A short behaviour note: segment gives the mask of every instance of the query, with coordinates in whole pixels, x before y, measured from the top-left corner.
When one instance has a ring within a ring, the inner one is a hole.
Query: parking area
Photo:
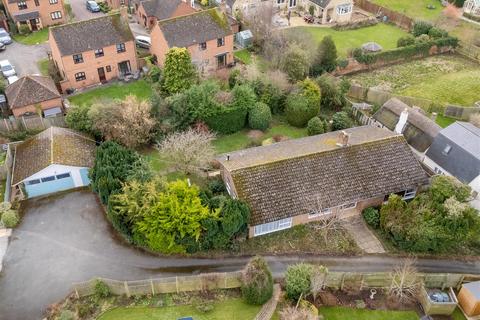
[[[93,13],[87,10],[86,7],[86,0],[70,0],[70,2],[75,18],[76,21],[86,20],[105,15],[104,13],[100,12]]]
[[[23,76],[29,74],[40,74],[37,63],[38,60],[47,58],[47,53],[49,49],[48,43],[38,45],[34,45],[30,46],[24,45],[17,42],[12,42],[14,43],[7,45],[6,50],[0,52],[0,60],[4,60],[7,59],[14,67],[17,73],[17,77]]]

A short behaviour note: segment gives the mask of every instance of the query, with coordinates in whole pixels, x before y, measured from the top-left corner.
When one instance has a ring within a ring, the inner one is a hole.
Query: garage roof
[[[57,127],[52,127],[30,138],[16,146],[15,153],[12,176],[12,186],[19,184],[27,178],[40,171],[52,164],[56,164],[80,167],[92,167],[95,155],[95,140],[74,131],[68,129]]]

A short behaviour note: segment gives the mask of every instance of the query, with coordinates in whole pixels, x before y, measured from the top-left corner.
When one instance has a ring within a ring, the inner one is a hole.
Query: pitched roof
[[[326,8],[329,4],[332,1],[330,0],[309,0],[312,2],[316,4],[322,8]]]
[[[12,177],[12,185],[16,185],[29,177],[52,164],[56,164],[83,167],[92,167],[95,155],[95,141],[84,135],[68,129],[57,127],[51,127],[36,135],[17,145],[15,149],[15,153]]]
[[[34,75],[27,75],[14,82],[6,88],[5,93],[7,97],[10,108],[13,109],[25,106],[39,103],[45,101],[61,97],[52,79],[49,77]]]
[[[422,153],[430,146],[434,139],[440,131],[441,127],[428,117],[423,114],[419,111],[409,106],[396,98],[390,98],[372,117],[389,129],[393,131],[399,119],[401,114],[404,110],[408,110],[408,115],[407,124],[404,130],[403,134],[410,145]]]
[[[206,10],[174,18],[159,21],[158,24],[167,42],[170,47],[187,47],[191,45],[205,42],[211,40],[224,37],[232,33],[227,16],[214,8],[212,9]]]
[[[36,9],[35,11],[25,12],[21,12],[13,14],[12,17],[15,22],[22,22],[27,20],[39,18],[39,13]]]
[[[428,182],[428,176],[416,159],[404,138],[385,129],[371,126],[365,126],[345,130],[350,136],[348,147],[339,147],[337,144],[340,132],[335,132],[277,143],[267,146],[252,148],[231,153],[228,162],[225,155],[218,158],[226,170],[230,172],[239,198],[246,200],[252,208],[251,224],[256,225],[302,214],[309,213],[309,202],[314,201],[324,209],[405,190]]]
[[[183,0],[147,0],[145,1],[141,1],[141,5],[143,6],[145,11],[148,16],[153,16],[160,20],[167,19],[173,16],[178,7],[182,5],[185,5],[191,8],[190,6],[186,4]]]
[[[118,14],[112,14],[97,18],[56,26],[50,28],[51,34],[59,49],[62,56],[69,55],[102,48],[121,43],[127,42],[133,40],[134,38],[127,21]]]
[[[465,183],[469,183],[480,175],[480,129],[469,123],[457,121],[441,131],[427,151],[426,156],[460,180]],[[446,152],[447,146],[450,146],[448,152]]]

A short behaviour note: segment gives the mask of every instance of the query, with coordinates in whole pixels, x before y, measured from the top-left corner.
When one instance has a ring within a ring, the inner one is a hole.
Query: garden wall
[[[63,115],[57,115],[59,116],[45,118],[38,116],[34,116],[14,118],[4,119],[0,119],[0,132],[22,131],[37,130],[43,130],[48,128],[52,126],[64,127],[66,126]]]
[[[414,21],[413,19],[405,15],[389,9],[373,3],[367,0],[354,0],[354,4],[360,8],[375,15],[380,17],[387,16],[389,21],[392,22],[399,27],[408,31],[413,27]]]

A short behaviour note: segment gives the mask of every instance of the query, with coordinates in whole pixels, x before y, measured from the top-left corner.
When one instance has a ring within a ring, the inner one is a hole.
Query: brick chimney
[[[342,147],[347,147],[348,145],[349,140],[350,136],[347,132],[342,130],[339,135],[339,143],[338,141],[337,146]]]

